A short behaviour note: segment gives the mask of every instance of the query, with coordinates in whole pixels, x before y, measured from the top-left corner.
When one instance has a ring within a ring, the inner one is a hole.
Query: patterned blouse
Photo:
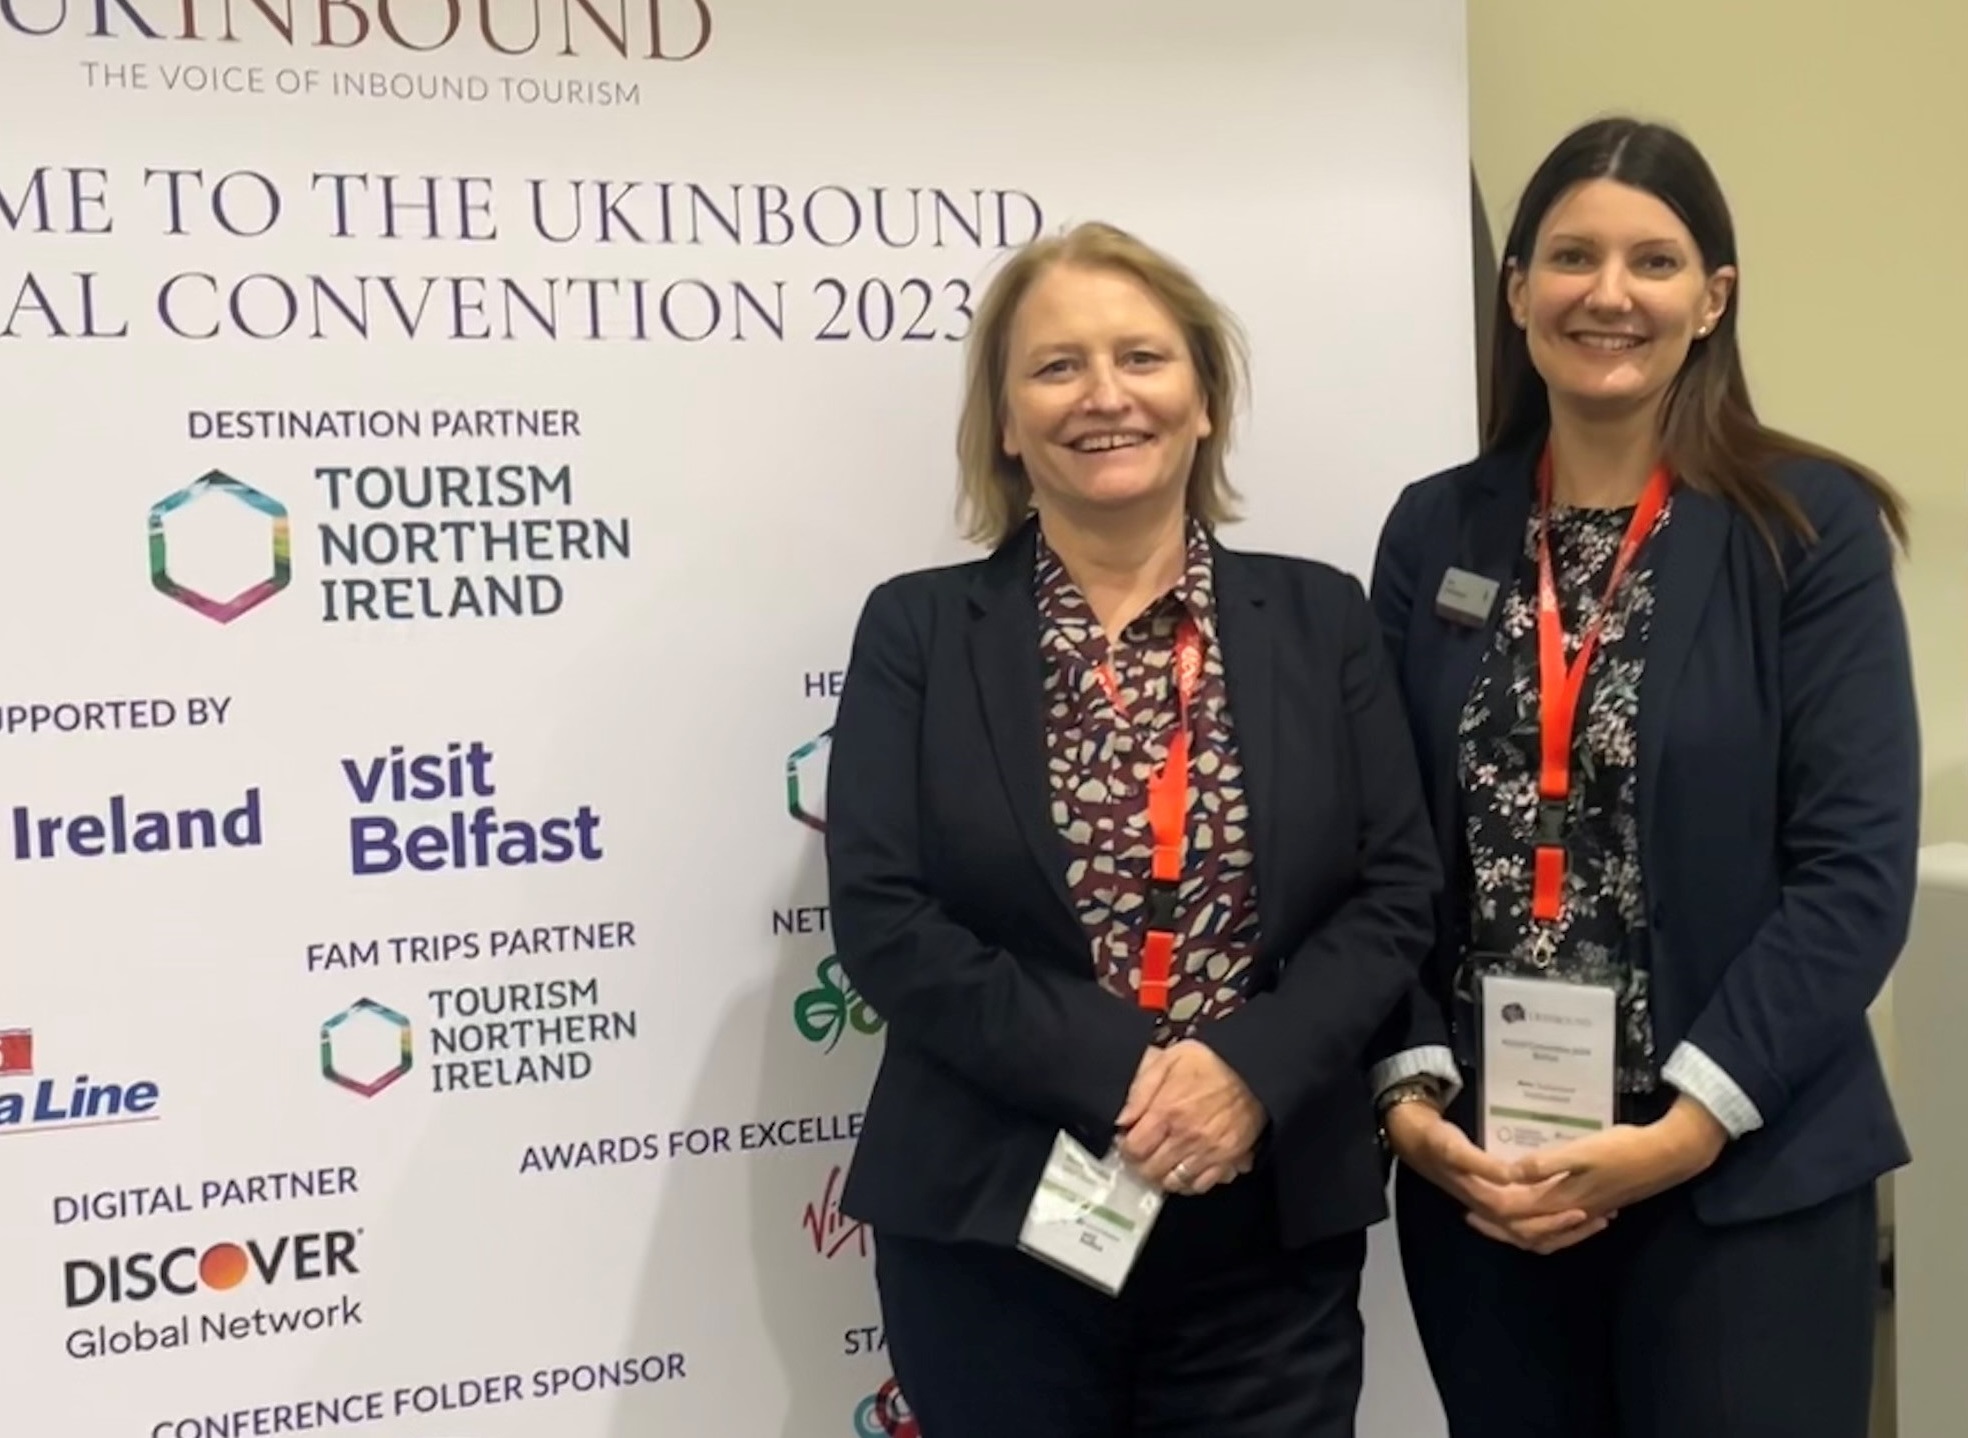
[[[1167,1009],[1158,1022],[1157,1043],[1182,1039],[1241,1004],[1258,937],[1255,879],[1246,802],[1217,635],[1211,548],[1202,526],[1190,523],[1185,573],[1175,586],[1125,627],[1111,648],[1087,601],[1041,534],[1035,578],[1043,654],[1046,743],[1052,818],[1067,847],[1067,884],[1088,935],[1097,977],[1110,991],[1131,999],[1138,990],[1152,844],[1147,812],[1147,781],[1164,758],[1180,712],[1173,681],[1176,633],[1185,613],[1195,619],[1205,655],[1200,687],[1193,700],[1187,856],[1178,892],[1177,941]],[[1116,709],[1099,678],[1100,665],[1111,657],[1121,703]]]
[[[1623,1025],[1618,1081],[1622,1092],[1650,1092],[1657,1078],[1645,967],[1634,961],[1630,938],[1645,925],[1636,800],[1638,706],[1654,604],[1653,541],[1672,516],[1669,501],[1612,601],[1581,699],[1574,739],[1565,882],[1558,921],[1538,923],[1531,914],[1532,862],[1540,748],[1537,601],[1538,515],[1526,526],[1524,559],[1460,718],[1458,760],[1472,898],[1471,948],[1509,957],[1497,966],[1523,974],[1613,984],[1620,994]],[[1554,505],[1551,512],[1552,561],[1570,661],[1596,611],[1634,509],[1586,509]]]

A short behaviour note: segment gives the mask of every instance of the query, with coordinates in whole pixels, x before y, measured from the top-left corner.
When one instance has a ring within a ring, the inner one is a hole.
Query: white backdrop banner
[[[1256,409],[1233,466],[1251,515],[1228,542],[1319,555],[1360,572],[1396,487],[1465,453],[1473,437],[1463,15],[1456,0],[995,0],[0,0],[0,595],[0,1381],[11,1426],[41,1438],[240,1438],[347,1430],[420,1438],[911,1434],[889,1374],[864,1233],[836,1205],[882,1034],[832,958],[821,840],[828,732],[852,623],[869,586],[900,569],[964,557],[951,520],[960,344],[989,269],[1009,247],[1082,218],[1116,221],[1191,263],[1253,334]],[[1382,1227],[1370,1285],[1369,1438],[1439,1432]]]

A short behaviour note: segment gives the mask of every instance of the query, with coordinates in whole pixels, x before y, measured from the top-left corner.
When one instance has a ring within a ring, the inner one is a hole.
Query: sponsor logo
[[[69,1259],[63,1266],[64,1305],[68,1310],[105,1309],[113,1313],[127,1305],[169,1307],[175,1302],[217,1295],[244,1297],[354,1279],[362,1273],[356,1256],[363,1229],[294,1232],[276,1237],[145,1250],[99,1258]],[[63,1347],[71,1359],[82,1361],[362,1326],[361,1302],[346,1295],[329,1301],[284,1308],[255,1307],[241,1311],[182,1313],[175,1318],[114,1317],[95,1325],[71,1330]]]
[[[826,829],[825,802],[832,727],[794,750],[787,758],[785,768],[787,805],[790,816],[802,825],[824,834]]]
[[[88,1360],[185,1349],[196,1344],[227,1343],[362,1326],[361,1301],[345,1297],[336,1302],[279,1310],[259,1308],[243,1313],[196,1315],[186,1314],[173,1321],[151,1323],[138,1319],[113,1325],[105,1324],[73,1330],[65,1339],[64,1350],[72,1360]]]
[[[843,1253],[864,1258],[870,1254],[869,1236],[864,1222],[847,1217],[842,1211],[839,1198],[846,1172],[839,1164],[830,1168],[819,1198],[804,1206],[801,1223],[815,1254],[830,1260],[840,1257]]]
[[[313,471],[330,514],[318,525],[323,623],[539,617],[561,613],[567,598],[562,574],[571,566],[627,561],[633,555],[630,519],[582,514],[577,504],[574,466],[527,463],[464,464],[321,466]]]
[[[544,617],[560,613],[568,602],[568,575],[577,568],[628,561],[633,552],[630,518],[586,513],[577,498],[575,465],[517,463],[320,465],[309,471],[323,512],[308,524],[322,624]],[[266,491],[215,468],[154,504],[147,515],[150,583],[163,596],[213,622],[230,625],[288,589],[294,578],[293,528],[288,505]],[[177,292],[181,276],[166,288],[161,311],[170,325],[204,307]]]
[[[430,1092],[446,1096],[467,1091],[586,1080],[593,1074],[599,1046],[633,1042],[640,1036],[637,1011],[607,1008],[597,978],[583,977],[428,990],[423,1029]],[[395,1086],[414,1066],[413,1020],[399,1009],[365,996],[323,1022],[319,1034],[321,1076],[333,1085],[368,1100]]]
[[[878,1035],[884,1028],[884,1021],[858,994],[847,978],[837,955],[829,955],[815,969],[816,985],[803,991],[795,999],[793,1010],[794,1023],[802,1037],[810,1044],[824,1045],[824,1051],[831,1053],[849,1031],[864,1036]]]
[[[37,1057],[34,1031],[17,1027],[0,1033],[0,1080],[16,1080],[0,1084],[0,1137],[23,1133],[147,1122],[159,1119],[160,1086],[152,1079],[100,1083],[84,1073],[60,1080],[44,1077],[35,1081]],[[17,1081],[34,1080],[24,1085]]]
[[[69,1259],[64,1265],[64,1306],[69,1309],[198,1296],[202,1292],[228,1293],[252,1282],[262,1287],[353,1277],[360,1273],[354,1257],[361,1230],[331,1230],[287,1234],[271,1239],[219,1242],[203,1247],[184,1245],[160,1252],[148,1250],[97,1259]]]
[[[857,1405],[854,1416],[854,1438],[921,1438],[921,1430],[906,1399],[892,1376],[873,1394],[865,1398]]]
[[[533,3],[530,37],[522,5],[460,4],[429,6],[394,0],[322,0],[306,7],[259,7],[237,7],[214,0],[104,0],[90,7],[61,0],[11,0],[0,7],[0,25],[23,37],[43,38],[66,32],[97,41],[219,45],[248,41],[304,53],[322,51],[354,54],[524,56],[558,60],[576,58],[678,63],[694,59],[709,47],[715,26],[710,0],[637,0],[610,13],[607,6]]]
[[[31,1029],[0,1029],[0,1077],[31,1075],[33,1071],[33,1034]]]
[[[598,837],[602,819],[592,806],[583,803],[569,813],[546,817],[524,818],[503,816],[494,804],[480,802],[498,795],[491,773],[496,755],[481,741],[452,741],[444,749],[418,753],[396,744],[375,757],[341,759],[341,773],[361,811],[349,821],[349,871],[357,876],[536,866],[600,861],[605,855]],[[411,805],[433,806],[425,811],[435,822],[413,823],[392,813],[372,811]]]
[[[321,1027],[319,1043],[321,1072],[325,1079],[365,1098],[375,1097],[410,1072],[414,1063],[412,1024],[407,1017],[388,1007],[365,997],[328,1019]],[[338,1059],[338,1040],[342,1053]]]
[[[288,512],[278,499],[215,469],[152,506],[147,524],[151,584],[164,596],[219,624],[228,624],[255,609],[286,588],[291,580],[291,538]],[[236,579],[223,578],[226,569],[234,569]]]
[[[263,844],[262,796],[259,787],[249,787],[233,807],[146,808],[123,793],[111,795],[98,810],[71,814],[40,813],[23,804],[12,807],[9,829],[14,860],[37,861],[257,848]]]

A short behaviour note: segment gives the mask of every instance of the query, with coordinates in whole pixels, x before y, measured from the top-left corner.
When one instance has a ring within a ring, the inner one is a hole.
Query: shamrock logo
[[[817,986],[802,992],[794,1003],[794,1021],[802,1036],[813,1044],[826,1044],[826,1051],[831,1052],[849,1028],[864,1035],[875,1035],[883,1029],[884,1021],[858,994],[848,980],[837,956],[831,954],[816,967]]]

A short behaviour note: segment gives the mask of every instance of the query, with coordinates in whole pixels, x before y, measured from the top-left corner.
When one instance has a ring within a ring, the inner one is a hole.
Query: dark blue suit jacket
[[[843,1196],[844,1211],[892,1234],[1013,1243],[1058,1130],[1103,1153],[1152,1030],[1150,1015],[1097,983],[1090,941],[1066,884],[1066,854],[1051,817],[1044,742],[1043,659],[1033,583],[1036,527],[1030,524],[986,560],[901,576],[873,592],[858,623],[829,756],[827,848],[833,921],[845,973],[888,1023],[884,1053]],[[1261,931],[1248,1002],[1198,1034],[1242,1077],[1271,1118],[1265,1146],[1287,1244],[1365,1228],[1387,1212],[1365,1061],[1367,1047],[1411,988],[1430,941],[1430,913],[1439,879],[1425,806],[1378,629],[1359,582],[1313,562],[1214,547],[1217,628],[1250,812]]]
[[[1784,538],[1781,568],[1748,516],[1722,500],[1683,486],[1654,556],[1657,599],[1639,708],[1638,800],[1642,872],[1648,896],[1657,1048],[1663,1060],[1685,1039],[1712,1058],[1750,1097],[1764,1120],[1696,1183],[1696,1208],[1708,1222],[1741,1221],[1796,1210],[1864,1184],[1908,1160],[1866,1017],[1904,942],[1914,893],[1920,789],[1917,718],[1904,620],[1880,509],[1854,476],[1828,463],[1791,461],[1778,474],[1813,522],[1819,539]],[[1384,529],[1371,591],[1406,701],[1447,881],[1437,913],[1437,941],[1419,994],[1376,1045],[1376,1056],[1447,1039],[1442,1010],[1468,897],[1455,748],[1460,711],[1494,627],[1472,628],[1437,617],[1433,599],[1451,565],[1511,586],[1522,558],[1538,445],[1496,454],[1414,484],[1402,494]]]

